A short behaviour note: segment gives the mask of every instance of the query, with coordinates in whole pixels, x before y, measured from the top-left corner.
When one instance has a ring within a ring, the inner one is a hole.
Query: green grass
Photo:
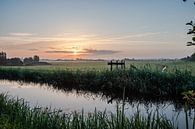
[[[44,108],[38,107],[30,108],[26,102],[22,99],[12,99],[6,95],[0,93],[0,128],[3,129],[60,129],[176,129],[174,123],[169,120],[163,115],[161,115],[157,112],[149,113],[144,117],[140,115],[139,111],[132,116],[128,117],[124,116],[122,109],[117,106],[117,114],[108,114],[106,111],[102,112],[95,111],[92,113],[85,114],[83,110],[81,113],[73,112],[67,115],[59,110],[52,110],[48,108]]]
[[[195,79],[189,71],[180,71],[176,69],[169,72],[160,72],[162,71],[157,69],[153,70],[149,65],[143,67],[137,68],[129,68],[125,70],[116,70],[112,71],[106,70],[82,70],[60,69],[49,69],[51,70],[43,69],[27,69],[15,67],[0,67],[0,79],[20,80],[25,81],[40,83],[45,83],[50,84],[57,88],[62,89],[71,88],[88,91],[95,92],[100,92],[106,95],[113,97],[121,97],[123,93],[123,87],[126,86],[126,96],[131,97],[149,99],[176,99],[181,98],[181,94],[182,92],[195,89]]]
[[[13,68],[17,68],[32,69],[56,70],[67,70],[65,69],[72,70],[106,70],[110,68],[107,64],[107,61],[66,61],[64,62],[48,62],[52,64],[53,65],[45,66],[5,66],[4,67]],[[155,71],[158,70],[162,70],[163,66],[167,66],[167,71],[170,72],[174,72],[176,68],[177,69],[181,71],[187,71],[185,70],[191,71],[192,75],[194,75],[195,77],[195,62],[183,61],[178,60],[168,61],[159,61],[155,60],[151,61],[145,60],[141,60],[139,61],[126,61],[126,67],[129,68],[131,64],[132,65],[136,66],[137,68],[141,68],[147,65],[148,66],[153,70]],[[3,67],[3,66],[0,66],[1,67]]]
[[[156,99],[160,100],[167,99],[171,100],[174,99],[181,99],[181,93],[185,91],[194,90],[195,88],[195,62],[171,61],[135,61],[127,62],[126,66],[127,70],[119,70],[109,71],[109,67],[107,66],[107,62],[97,62],[92,62],[53,62],[51,66],[28,66],[0,67],[0,79],[18,80],[22,81],[51,84],[53,87],[61,89],[75,89],[95,92],[99,92],[112,97],[122,97],[124,86],[126,97],[132,98],[130,97],[149,99],[153,100]],[[22,99],[11,99],[4,94],[0,94],[0,129],[38,129],[40,128],[51,129],[105,129],[176,129],[173,122],[168,120],[165,116],[158,114],[158,112],[150,113],[143,118],[138,111],[134,116],[128,117],[124,116],[123,109],[117,108],[117,114],[109,114],[105,112],[99,112],[95,110],[94,113],[85,114],[84,112],[80,113],[74,112],[66,115],[59,110],[52,110],[48,108],[39,108],[41,107],[30,108],[26,102]],[[166,72],[161,72],[161,68],[165,65],[168,67]],[[137,66],[133,69],[130,65]]]

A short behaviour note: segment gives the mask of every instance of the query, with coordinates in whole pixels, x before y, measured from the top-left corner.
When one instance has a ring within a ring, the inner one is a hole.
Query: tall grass
[[[124,70],[117,70],[111,71],[107,70],[103,71],[92,71],[88,70],[84,71],[77,70],[71,71],[73,70],[41,70],[31,69],[9,68],[0,68],[0,79],[20,80],[41,83],[45,83],[50,84],[57,88],[63,89],[64,88],[72,88],[80,90],[85,90],[95,92],[102,92],[107,95],[114,97],[118,96],[122,96],[123,92],[123,87],[126,86],[126,96],[129,97],[145,98],[158,99],[156,98],[163,99],[174,99],[181,98],[181,94],[182,92],[195,89],[195,77],[192,76],[190,72],[187,71],[183,72],[176,70],[170,73],[158,71],[158,70],[154,71],[147,67],[141,68],[143,69],[131,68]]]
[[[4,94],[0,94],[0,128],[3,129],[43,129],[41,128],[48,129],[176,129],[176,126],[174,126],[174,123],[169,120],[164,116],[157,113],[148,113],[146,117],[141,116],[139,112],[135,113],[134,116],[128,117],[124,116],[124,112],[117,105],[117,114],[109,114],[105,111],[103,112],[99,112],[96,110],[92,113],[85,114],[83,110],[81,113],[73,112],[67,115],[59,110],[52,110],[48,108],[34,107],[36,108],[30,108],[26,102],[22,99],[17,99],[11,98]]]

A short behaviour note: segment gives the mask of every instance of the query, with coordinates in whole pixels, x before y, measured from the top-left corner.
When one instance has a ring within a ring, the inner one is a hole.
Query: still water
[[[0,93],[6,93],[11,96],[13,97],[24,98],[24,100],[29,102],[29,105],[33,107],[35,106],[50,107],[54,109],[60,109],[67,113],[74,111],[80,112],[83,108],[86,113],[90,112],[94,112],[95,108],[99,111],[105,111],[115,113],[117,104],[118,102],[119,106],[122,102],[118,100],[113,100],[112,103],[108,103],[108,102],[110,98],[104,97],[103,95],[80,91],[74,90],[64,91],[66,90],[59,90],[55,89],[51,86],[49,86],[45,84],[43,85],[31,83],[18,82],[16,81],[0,80]],[[171,102],[157,103],[153,103],[151,102],[146,104],[146,103],[135,101],[131,102],[126,102],[125,105],[125,113],[127,117],[132,115],[139,110],[142,115],[146,115],[148,113],[147,112],[159,110],[160,114],[165,115],[168,119],[176,121],[175,125],[176,124],[178,124],[181,129],[185,129],[185,117],[184,110],[182,107],[178,108]],[[192,123],[192,120],[189,120],[190,123]]]

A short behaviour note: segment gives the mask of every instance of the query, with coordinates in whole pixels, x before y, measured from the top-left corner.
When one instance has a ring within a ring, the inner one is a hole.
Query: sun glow
[[[73,47],[72,46],[72,51],[74,56],[78,56],[79,54],[79,50],[77,46]]]
[[[78,50],[74,49],[76,50],[73,50],[73,54],[76,55],[78,55]]]

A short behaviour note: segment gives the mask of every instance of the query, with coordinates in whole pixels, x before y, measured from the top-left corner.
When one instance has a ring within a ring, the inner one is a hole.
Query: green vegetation
[[[173,61],[167,61],[157,62],[153,61],[149,62],[139,61],[135,61],[127,62],[126,70],[115,70],[111,71],[104,61],[100,62],[77,62],[55,63],[51,66],[7,67],[0,67],[0,79],[5,79],[39,83],[46,83],[58,89],[74,89],[94,92],[95,93],[102,93],[113,98],[117,98],[126,99],[133,98],[137,99],[162,100],[182,100],[182,92],[185,98],[189,97],[190,90],[195,90],[195,78],[193,72],[195,66],[193,62]],[[39,108],[41,107],[30,108],[26,102],[22,99],[11,99],[4,94],[0,94],[0,128],[5,129],[37,129],[41,128],[50,129],[93,129],[148,129],[176,129],[174,122],[168,120],[165,116],[158,113],[158,111],[149,113],[144,117],[138,112],[129,118],[124,115],[124,102],[122,108],[117,107],[117,114],[109,114],[106,112],[99,112],[95,110],[94,113],[85,114],[84,112],[79,113],[75,112],[69,114],[65,114],[59,110],[52,110],[49,108]],[[186,127],[189,128],[188,119],[188,111],[186,107]],[[162,73],[162,69],[165,65],[168,68]],[[124,98],[124,93],[125,95],[128,98]],[[192,127],[195,127],[194,123]]]
[[[84,110],[82,113],[73,112],[69,114],[62,113],[61,110],[52,110],[48,108],[34,107],[36,108],[30,108],[26,102],[22,99],[11,99],[7,96],[3,94],[0,94],[0,128],[3,129],[43,129],[41,128],[48,129],[176,129],[174,123],[167,119],[164,115],[160,115],[158,112],[154,113],[148,113],[148,115],[144,117],[140,115],[139,110],[134,116],[128,117],[124,116],[123,112],[124,108],[124,104],[121,109],[117,106],[117,114],[109,114],[105,112],[107,111],[101,112],[95,111],[92,113],[84,114]]]
[[[54,62],[48,62],[52,65],[40,66],[0,66],[0,67],[11,68],[15,68],[30,69],[43,70],[43,69],[48,71],[51,70],[72,70],[76,71],[77,70],[83,70],[81,71],[88,70],[96,70],[94,71],[101,70],[101,71],[108,70],[111,68],[107,65],[107,61],[65,61],[63,62],[58,61]],[[142,68],[146,66],[149,66],[151,70],[155,71],[157,70],[161,71],[165,65],[166,66],[167,66],[166,72],[173,72],[177,69],[181,71],[191,71],[192,75],[194,75],[195,77],[195,62],[186,61],[176,60],[158,60],[160,61],[154,60],[136,60],[134,61],[126,61],[126,67],[127,69],[132,65],[136,66],[138,68]]]
[[[177,69],[165,72],[162,72],[161,69],[155,69],[149,65],[140,67],[137,68],[133,66],[125,70],[116,70],[112,71],[106,70],[82,70],[60,69],[29,69],[14,67],[0,67],[0,79],[5,79],[27,81],[31,82],[44,83],[51,84],[51,85],[60,89],[64,89],[68,88],[69,89],[73,88],[75,89],[88,91],[95,92],[99,92],[112,97],[121,97],[123,92],[123,87],[126,86],[126,93],[127,97],[141,98],[148,99],[161,99],[159,100],[167,99],[171,100],[181,98],[181,94],[182,92],[195,89],[195,79],[190,72],[186,71],[181,71],[177,70]]]
[[[185,121],[186,125],[186,129],[189,129],[189,125],[188,118],[189,120],[188,116],[188,112],[190,109],[195,107],[195,93],[192,89],[191,91],[184,92],[182,93],[183,97],[183,100],[185,100],[185,108],[184,106],[185,117],[186,123]],[[193,129],[195,128],[195,115],[194,113],[193,123],[193,127],[192,125]],[[194,110],[195,112],[195,109]]]

